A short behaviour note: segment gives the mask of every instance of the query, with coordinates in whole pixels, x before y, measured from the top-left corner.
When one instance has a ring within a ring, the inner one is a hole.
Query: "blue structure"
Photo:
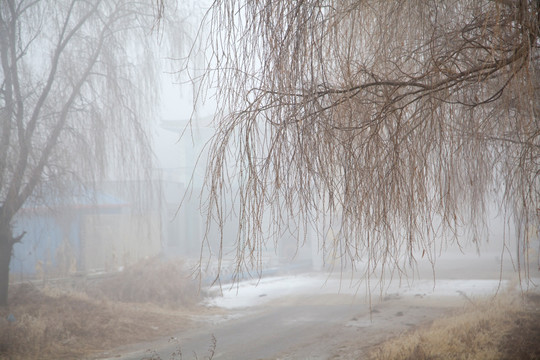
[[[83,232],[85,217],[89,215],[102,214],[120,214],[127,205],[118,199],[106,194],[87,190],[62,201],[58,199],[47,202],[47,207],[30,204],[26,205],[18,215],[14,223],[14,233],[19,234],[25,231],[26,233],[20,243],[15,244],[9,271],[15,276],[20,275],[40,276],[52,271],[56,273],[70,273],[87,270],[86,268],[83,254],[86,246]]]

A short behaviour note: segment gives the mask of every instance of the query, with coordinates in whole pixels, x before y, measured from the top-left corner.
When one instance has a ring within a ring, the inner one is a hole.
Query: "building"
[[[117,270],[142,258],[159,254],[161,247],[160,220],[158,214],[147,211],[143,212],[134,210],[133,204],[103,192],[86,189],[61,201],[57,199],[45,202],[48,206],[32,204],[26,205],[17,216],[15,223],[15,233],[27,232],[21,242],[15,245],[10,267],[11,273],[15,276],[50,277],[67,275],[81,272],[85,273]]]

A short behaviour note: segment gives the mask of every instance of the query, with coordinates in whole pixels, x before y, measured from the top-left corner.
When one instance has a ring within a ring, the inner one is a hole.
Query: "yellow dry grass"
[[[85,286],[85,292],[95,298],[104,298],[110,300],[131,303],[149,303],[174,309],[192,306],[199,300],[199,290],[198,283],[191,278],[191,274],[180,259],[165,261],[155,257],[140,261],[136,266],[128,267],[123,271],[96,283]]]
[[[199,310],[195,304],[198,297],[197,286],[188,281],[178,264],[162,263],[156,260],[148,260],[120,274],[103,280],[76,286],[63,284],[52,287],[39,288],[30,284],[11,285],[10,291],[9,308],[0,308],[0,359],[20,360],[25,359],[69,359],[80,358],[85,355],[110,349],[122,345],[154,339],[174,333],[190,325],[190,315]],[[13,315],[12,322],[8,321],[9,314]],[[156,302],[156,295],[161,296],[160,300]],[[154,290],[158,294],[150,294]]]
[[[504,294],[491,299],[478,300],[464,308],[446,317],[436,320],[429,325],[404,334],[382,344],[372,351],[371,360],[435,360],[466,359],[470,360],[491,359],[540,359],[540,296],[533,294],[524,294],[523,296]]]

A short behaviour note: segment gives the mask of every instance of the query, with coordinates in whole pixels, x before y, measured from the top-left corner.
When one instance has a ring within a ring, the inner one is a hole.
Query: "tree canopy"
[[[132,178],[145,178],[151,168],[151,150],[146,130],[156,102],[157,60],[152,50],[152,29],[155,19],[153,3],[120,0],[94,1],[62,0],[54,1],[4,0],[0,4],[0,266],[0,305],[7,303],[8,274],[13,245],[22,239],[24,234],[13,234],[15,216],[29,200],[47,206],[47,201],[67,196],[80,186],[91,186],[114,171],[116,176]]]
[[[469,228],[475,241],[480,235],[490,199],[496,200],[499,208],[521,228],[538,221],[536,212],[540,202],[540,38],[540,2],[525,0],[459,0],[439,1],[321,0],[277,1],[215,0],[206,18],[211,28],[208,46],[213,50],[203,82],[216,86],[219,111],[215,121],[217,132],[211,143],[206,184],[210,194],[206,207],[209,220],[223,224],[233,210],[238,216],[237,257],[239,265],[258,262],[257,254],[282,231],[292,230],[287,219],[298,219],[293,231],[310,226],[318,230],[320,252],[336,251],[341,260],[354,264],[364,262],[367,276],[380,267],[400,272],[420,254],[434,260],[439,238],[466,241],[458,236],[458,229]],[[518,236],[524,250],[530,237],[522,231]],[[517,259],[528,262],[525,251]],[[232,211],[226,208],[231,203],[237,204]],[[271,225],[263,220],[270,215]]]

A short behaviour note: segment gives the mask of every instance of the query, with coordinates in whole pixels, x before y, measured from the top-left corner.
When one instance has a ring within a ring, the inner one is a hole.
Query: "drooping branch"
[[[103,48],[104,43],[112,21],[116,15],[114,13],[103,27],[92,55],[89,59],[77,82],[73,87],[69,96],[63,105],[56,124],[50,132],[46,143],[41,153],[39,160],[30,173],[29,180],[21,191],[13,206],[12,211],[18,211],[32,193],[39,182],[40,182],[45,165],[48,164],[51,153],[55,147],[60,136],[61,132],[65,130],[68,117],[75,99],[80,96],[82,87],[87,82],[90,75]]]
[[[406,259],[413,260],[417,250],[434,258],[441,239],[467,241],[459,236],[465,227],[476,241],[480,236],[488,199],[497,198],[500,205],[532,219],[530,207],[540,199],[538,171],[531,171],[539,161],[538,88],[539,57],[539,2],[457,0],[442,2],[330,1],[293,2],[215,1],[212,11],[213,45],[217,60],[206,75],[209,82],[214,75],[219,86],[218,101],[223,112],[217,116],[217,133],[212,142],[207,177],[209,222],[216,218],[220,227],[232,211],[238,214],[239,234],[234,238],[240,263],[265,247],[275,234],[290,230],[300,236],[300,228],[314,227],[323,251],[338,252],[342,261],[369,262],[368,273],[381,264],[401,269]],[[226,186],[228,181],[239,185],[232,190]],[[270,217],[275,225],[265,224]]]
[[[12,110],[15,114],[19,146],[18,160],[13,173],[6,196],[6,200],[2,209],[7,214],[15,214],[26,200],[39,180],[42,169],[42,163],[33,169],[33,177],[25,186],[25,190],[21,192],[21,187],[24,182],[35,130],[43,107],[57,78],[57,72],[61,56],[66,46],[82,27],[96,12],[100,2],[96,1],[91,9],[81,17],[72,29],[68,30],[75,2],[71,2],[67,12],[51,62],[51,66],[44,86],[36,103],[31,110],[31,115],[28,121],[24,123],[24,108],[19,81],[20,72],[18,66],[16,47],[18,43],[16,39],[17,29],[14,27],[18,20],[12,0],[10,0],[12,16],[12,27],[9,32],[11,38],[9,42],[10,46],[9,53],[11,57],[8,71],[12,80],[16,107],[17,111]],[[59,133],[56,129],[62,129],[63,124],[60,120],[58,125],[49,137],[48,142],[52,148],[57,140]],[[44,152],[46,161],[48,153]]]

